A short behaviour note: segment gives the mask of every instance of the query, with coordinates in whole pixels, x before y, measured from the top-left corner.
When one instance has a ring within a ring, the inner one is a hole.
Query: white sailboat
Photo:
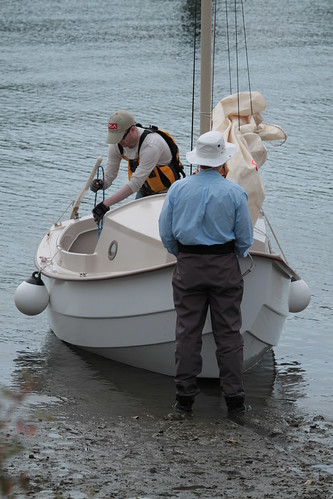
[[[75,203],[69,220],[52,225],[38,246],[35,257],[36,273],[18,287],[15,297],[16,306],[24,313],[32,315],[47,309],[51,329],[60,340],[121,363],[168,375],[174,375],[175,314],[171,281],[176,259],[164,249],[159,236],[158,219],[166,194],[155,195],[129,202],[107,213],[104,218],[103,229],[100,234],[91,215],[79,218],[78,209],[102,161],[99,157],[93,170]],[[200,133],[212,128],[222,130],[227,140],[237,144],[239,155],[237,165],[228,164],[228,177],[240,183],[248,191],[251,215],[254,225],[254,243],[248,257],[240,261],[244,277],[244,296],[242,306],[245,370],[255,365],[266,351],[277,345],[288,313],[303,310],[309,303],[310,293],[306,284],[287,263],[283,254],[274,253],[268,233],[268,224],[262,211],[263,189],[258,168],[265,160],[265,150],[261,140],[280,138],[281,129],[263,125],[260,114],[264,107],[263,97],[256,93],[251,96],[251,113],[247,93],[222,100],[215,108],[211,120],[211,0],[202,2],[201,78]],[[204,329],[202,353],[203,359],[202,377],[218,377],[214,338],[208,316]],[[236,97],[238,110],[237,123],[234,108]]]

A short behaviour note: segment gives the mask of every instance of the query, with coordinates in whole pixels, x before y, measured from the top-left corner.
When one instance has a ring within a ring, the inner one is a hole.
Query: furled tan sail
[[[213,129],[223,133],[224,139],[237,145],[237,153],[227,162],[227,178],[241,185],[248,194],[248,203],[253,226],[257,219],[265,197],[263,183],[258,169],[265,163],[267,156],[267,151],[264,141],[285,141],[287,137],[286,132],[276,125],[263,123],[261,112],[265,110],[266,104],[264,97],[258,92],[242,92],[231,95],[221,100],[215,107],[213,111]]]

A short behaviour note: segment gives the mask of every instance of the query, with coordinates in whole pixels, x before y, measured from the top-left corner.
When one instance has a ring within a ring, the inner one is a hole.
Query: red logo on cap
[[[118,126],[118,124],[117,123],[113,123],[109,122],[108,125],[108,130],[117,130]]]

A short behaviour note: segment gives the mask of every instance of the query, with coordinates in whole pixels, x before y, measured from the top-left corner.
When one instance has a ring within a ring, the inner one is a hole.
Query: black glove
[[[99,224],[100,222],[103,218],[106,212],[107,213],[110,209],[110,208],[106,206],[103,202],[101,202],[92,210],[93,216],[96,223]]]
[[[99,179],[95,179],[91,182],[90,186],[90,190],[96,193],[99,190],[103,188],[103,180]]]

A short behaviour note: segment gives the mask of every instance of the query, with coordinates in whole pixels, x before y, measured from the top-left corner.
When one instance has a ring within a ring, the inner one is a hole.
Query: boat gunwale
[[[35,265],[38,271],[44,276],[55,280],[72,281],[101,281],[121,278],[150,273],[176,266],[176,261],[154,266],[153,267],[135,270],[118,272],[111,275],[111,273],[100,273],[100,275],[94,274],[79,274],[75,275],[65,274],[61,274],[50,271],[40,266],[37,261],[37,251],[35,257]],[[292,278],[299,279],[298,274],[284,261],[280,255],[276,254],[270,254],[259,251],[250,251],[249,254],[252,257],[257,257],[275,261],[281,269]]]

